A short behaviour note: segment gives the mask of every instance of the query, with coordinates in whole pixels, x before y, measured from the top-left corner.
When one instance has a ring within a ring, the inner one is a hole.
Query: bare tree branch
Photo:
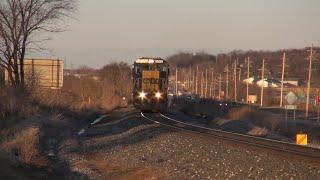
[[[14,77],[14,82],[11,84],[24,85],[24,59],[27,50],[34,48],[41,49],[46,49],[39,45],[43,40],[34,39],[38,33],[44,32],[53,33],[62,32],[63,30],[60,25],[63,19],[71,17],[77,6],[76,5],[77,0],[2,0],[0,3],[0,58],[1,66],[6,66],[9,72],[10,76]]]

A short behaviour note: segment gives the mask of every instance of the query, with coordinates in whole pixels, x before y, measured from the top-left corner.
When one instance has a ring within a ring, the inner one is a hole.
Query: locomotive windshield
[[[134,77],[135,81],[134,83],[134,87],[140,89],[147,91],[157,91],[162,89],[166,84],[166,80],[168,76],[168,65],[164,63],[159,64],[153,63],[136,63],[134,69]]]
[[[138,77],[139,75],[141,76],[142,71],[157,71],[161,72],[166,73],[168,72],[168,68],[166,64],[141,64],[137,63],[135,66],[135,73]]]

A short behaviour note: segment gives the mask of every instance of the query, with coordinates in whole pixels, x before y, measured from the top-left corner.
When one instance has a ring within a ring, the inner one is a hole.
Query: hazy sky
[[[180,50],[191,51],[199,51],[203,49],[212,53],[235,49],[275,49],[282,48],[303,47],[313,43],[319,46],[320,38],[320,10],[320,0],[315,0],[79,0],[79,11],[76,15],[77,20],[69,20],[69,31],[53,36],[53,40],[46,44],[53,51],[45,56],[66,58],[77,65],[82,64],[98,67],[112,60],[124,60],[129,61],[140,56],[150,55],[165,56]]]

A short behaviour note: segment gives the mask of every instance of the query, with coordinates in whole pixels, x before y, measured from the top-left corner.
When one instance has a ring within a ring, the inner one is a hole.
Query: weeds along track
[[[183,122],[177,119],[165,114],[157,113],[141,113],[141,116],[146,119],[155,123],[157,123],[172,129],[180,130],[186,132],[212,138],[219,139],[251,146],[262,148],[265,150],[270,150],[286,154],[287,155],[294,155],[299,158],[306,159],[316,162],[320,162],[320,149],[313,148],[309,147],[301,146],[295,144],[274,140],[258,137],[236,133],[229,132],[210,128],[203,127]]]

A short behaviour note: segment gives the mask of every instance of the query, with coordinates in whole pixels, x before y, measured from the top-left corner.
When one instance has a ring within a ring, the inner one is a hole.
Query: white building
[[[243,81],[246,85],[246,83],[251,84],[253,84],[255,79],[253,78],[255,77],[251,77],[249,78],[243,80]]]
[[[262,79],[264,80],[260,79],[262,80],[257,81],[257,85],[260,87],[262,87],[262,86],[266,88],[269,87],[269,81],[268,83],[267,79]]]
[[[283,83],[286,84],[292,85],[295,86],[299,86],[299,81],[296,79],[284,79]]]

